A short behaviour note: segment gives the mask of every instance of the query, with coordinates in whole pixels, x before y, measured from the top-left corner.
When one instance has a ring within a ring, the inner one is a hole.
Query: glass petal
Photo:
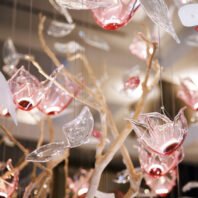
[[[100,191],[96,191],[95,197],[98,198],[115,198],[115,194],[113,193],[105,193]]]
[[[168,15],[169,11],[167,6],[164,0],[140,0],[140,1],[143,6],[145,10],[145,11],[152,21],[157,25],[158,25],[167,32],[175,39],[177,43],[180,43],[180,41],[175,31],[172,23]]]
[[[94,125],[94,121],[93,117],[89,108],[85,106],[80,113],[75,119],[70,122],[65,124],[62,129],[63,129],[63,134],[64,132],[67,141],[69,145],[69,147],[76,147],[86,143],[91,135],[93,130]]]
[[[7,81],[1,72],[0,73],[0,87],[1,93],[2,93],[4,94],[0,94],[0,106],[2,106],[6,109],[7,109],[11,116],[15,124],[17,125],[17,119],[16,115],[15,106],[13,102],[13,98]]]
[[[47,31],[48,35],[58,38],[64,37],[68,35],[72,32],[75,27],[75,24],[70,24],[54,20],[53,20],[50,25]]]
[[[57,4],[59,4],[61,6],[65,7],[69,9],[74,9],[78,10],[85,9],[94,9],[100,7],[106,7],[114,5],[118,3],[118,0],[82,0],[84,1],[80,0],[55,0]]]
[[[44,145],[39,148],[35,150],[31,153],[26,156],[26,160],[28,161],[35,162],[47,162],[49,161],[58,159],[61,155],[63,155],[66,148],[65,142],[54,142],[56,143],[52,143]]]
[[[81,31],[80,30],[79,35],[84,41],[86,43],[91,46],[107,51],[111,50],[110,49],[109,45],[106,41],[99,37],[95,35],[89,35],[85,32]]]
[[[55,50],[60,53],[67,54],[74,54],[79,52],[83,52],[85,50],[84,47],[83,47],[78,43],[74,41],[71,41],[67,43],[62,43],[56,42],[54,45]]]
[[[10,39],[8,39],[4,42],[3,47],[3,60],[6,65],[10,65],[15,66],[18,64],[20,57],[20,56],[17,52],[14,45],[13,41]]]
[[[198,181],[191,181],[189,182],[183,186],[182,191],[185,192],[192,190],[190,189],[198,188]]]

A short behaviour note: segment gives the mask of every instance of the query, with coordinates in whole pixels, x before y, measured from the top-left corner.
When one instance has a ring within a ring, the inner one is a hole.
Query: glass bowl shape
[[[166,116],[157,112],[142,114],[139,116],[138,121],[132,120],[130,120],[133,126],[133,128],[135,132],[138,137],[138,141],[146,147],[152,151],[162,155],[168,155],[172,154],[175,150],[179,149],[183,143],[188,131],[187,122],[187,121],[184,115],[184,111],[185,107],[183,107],[175,117],[173,121],[172,121]]]
[[[144,174],[144,178],[146,182],[147,185],[151,188],[152,192],[153,192],[157,195],[161,197],[166,197],[171,191],[176,184],[177,175],[175,170],[176,169],[172,170],[165,175],[157,178],[151,176],[147,174]]]
[[[45,91],[44,92],[44,96],[39,104],[37,108],[43,113],[47,115],[56,115],[60,113],[68,107],[73,100],[73,99],[68,93],[56,86],[53,82],[49,82],[43,86]],[[79,93],[80,89],[80,88],[78,85],[67,78],[65,77],[62,78],[62,83],[61,83],[66,89],[67,90],[75,96]]]
[[[177,150],[170,155],[160,155],[156,153],[154,153],[144,147],[140,147],[139,150],[139,158],[142,170],[146,173],[153,177],[159,177],[165,175],[171,170],[175,168],[183,159],[183,150]]]
[[[119,0],[121,1],[117,4],[116,5],[107,7],[94,9],[92,10],[93,16],[97,24],[104,29],[109,30],[115,30],[120,28],[128,24],[132,18],[135,13],[138,9],[140,5],[140,2],[135,0]]]
[[[18,108],[25,111],[29,111],[36,107],[41,100],[41,99],[43,95],[42,86],[38,79],[32,75],[22,66],[22,67],[18,69],[14,75],[8,81],[11,92],[12,93],[14,102]]]

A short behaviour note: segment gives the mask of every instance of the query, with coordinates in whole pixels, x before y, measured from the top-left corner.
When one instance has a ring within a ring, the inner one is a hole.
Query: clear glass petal
[[[198,181],[191,181],[189,182],[183,186],[182,191],[185,192],[189,191],[195,188],[198,188]]]
[[[8,81],[11,92],[12,93],[14,102],[18,108],[25,111],[29,111],[36,107],[40,101],[43,96],[43,92],[41,83],[40,83],[36,77],[32,75],[22,66],[21,68],[17,70],[17,71]]]
[[[3,60],[6,65],[12,66],[16,66],[18,64],[20,57],[20,56],[17,52],[14,45],[13,41],[10,38],[6,40],[3,45]]]
[[[59,4],[61,6],[65,7],[69,9],[74,9],[78,10],[87,9],[94,9],[100,7],[106,7],[114,5],[118,3],[118,0],[68,0],[70,1],[66,0],[55,0],[57,4]]]
[[[168,15],[169,11],[167,6],[164,0],[140,0],[141,3],[145,10],[145,11],[150,18],[155,24],[160,26],[161,28],[167,32],[175,39],[177,43],[180,43],[180,41],[175,31],[172,23]]]
[[[5,115],[10,114],[12,118],[16,125],[17,123],[17,119],[16,115],[15,106],[13,102],[13,97],[9,87],[9,85],[7,81],[1,72],[0,73],[0,87],[1,93],[2,93],[4,94],[0,94],[0,105],[1,113],[3,113]]]
[[[55,20],[53,20],[50,25],[47,31],[48,35],[52,36],[56,38],[60,38],[64,37],[68,35],[72,32],[75,27],[75,24],[71,23],[73,24],[70,24],[62,22]]]
[[[68,143],[69,147],[76,147],[86,143],[91,135],[93,130],[94,124],[94,120],[91,112],[89,108],[85,106],[80,113],[75,119],[70,122],[65,124],[62,129]]]
[[[67,146],[66,146],[65,142],[54,142],[56,143],[52,143],[44,145],[37,149],[32,152],[26,156],[26,160],[28,161],[35,162],[47,162],[49,161],[58,159],[61,155],[63,155],[65,150]]]
[[[124,26],[128,24],[133,16],[138,9],[140,5],[140,4],[139,0],[127,0],[129,1],[124,0],[120,0],[119,3],[113,6],[110,6],[102,8],[93,9],[92,12],[97,24],[103,28],[103,29],[110,30],[115,30]]]
[[[80,52],[84,52],[85,48],[78,43],[74,41],[71,41],[67,43],[62,43],[56,42],[54,45],[55,50],[60,53],[67,54],[74,54]]]
[[[81,31],[80,30],[79,35],[84,41],[86,43],[91,46],[98,48],[102,50],[108,51],[110,50],[110,46],[109,45],[106,41],[99,37],[95,35],[90,35],[85,32]]]

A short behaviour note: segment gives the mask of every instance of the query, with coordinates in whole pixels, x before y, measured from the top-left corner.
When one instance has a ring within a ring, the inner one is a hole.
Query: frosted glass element
[[[185,43],[189,46],[194,47],[198,47],[198,35],[197,34],[193,34],[189,36],[188,36],[185,41]]]
[[[113,180],[114,183],[121,184],[125,184],[129,182],[130,180],[129,174],[127,169],[122,171],[121,171],[116,174],[116,178],[114,179]]]
[[[187,27],[191,27],[196,26],[198,25],[198,3],[196,4],[188,4],[181,7],[180,8],[178,12],[179,17],[181,22],[183,26]]]
[[[65,142],[56,142],[54,143],[47,144],[43,146],[42,146],[26,156],[26,160],[28,161],[35,162],[47,162],[49,161],[58,159],[61,155],[63,155],[66,148]]]
[[[73,120],[63,125],[62,129],[68,143],[69,147],[76,147],[86,143],[91,135],[93,130],[94,125],[94,121],[93,117],[89,108],[85,106],[77,117]]]
[[[109,51],[110,49],[109,45],[106,41],[99,37],[95,35],[90,35],[85,32],[81,31],[80,30],[79,35],[84,41],[86,43],[91,46],[98,48],[105,51]]]
[[[60,38],[64,37],[68,35],[72,32],[75,27],[75,24],[70,24],[54,20],[53,20],[50,25],[47,31],[48,35],[52,36],[56,38]]]
[[[135,37],[129,47],[129,49],[131,53],[132,54],[141,59],[144,60],[147,58],[147,48],[146,44],[143,40],[138,37]]]
[[[74,54],[80,52],[84,52],[85,49],[78,43],[74,41],[71,41],[67,43],[62,43],[56,42],[54,45],[55,50],[60,53],[67,54]]]
[[[96,191],[95,197],[98,198],[115,198],[115,197],[114,193],[105,193],[100,191]]]
[[[17,189],[19,181],[19,174],[18,170],[14,170],[14,167],[12,165],[12,161],[10,158],[5,165],[1,165],[0,170],[2,175],[4,175],[4,177],[0,177],[0,197],[9,198],[13,197],[13,195]],[[6,174],[6,178],[5,176]]]
[[[36,107],[40,101],[43,96],[42,87],[41,83],[40,83],[36,77],[32,75],[22,66],[21,68],[17,70],[17,71],[8,81],[11,92],[12,93],[14,102],[18,108],[25,111],[29,111]]]
[[[183,154],[183,150],[179,150],[170,155],[160,155],[156,153],[150,151],[141,146],[139,149],[139,158],[142,170],[153,177],[158,177],[162,176],[166,174],[172,169],[176,168],[177,165],[182,161],[184,156]]]
[[[198,181],[191,181],[189,182],[183,186],[182,191],[185,192],[189,191],[195,188],[198,188]]]
[[[178,43],[180,43],[180,41],[175,31],[172,23],[168,15],[169,11],[167,6],[164,0],[140,0],[141,3],[145,10],[145,11],[150,18],[155,24],[159,26],[164,30],[170,34],[176,41]]]
[[[3,111],[4,108],[5,112],[7,109],[7,113],[9,112],[15,124],[17,125],[17,119],[16,115],[15,106],[13,102],[13,97],[9,87],[9,85],[7,81],[1,72],[0,73],[0,88],[1,92],[0,97],[0,106]]]
[[[149,175],[145,174],[144,177],[145,180],[147,185],[151,188],[152,192],[153,192],[157,195],[161,197],[166,197],[176,184],[176,178],[177,176],[176,171],[175,169],[171,171],[164,176],[158,177],[160,178],[155,178]]]
[[[106,7],[114,5],[118,3],[120,1],[116,0],[68,0],[70,1],[66,0],[55,0],[57,4],[66,8],[71,9],[81,10],[86,9],[93,9],[101,7]]]
[[[134,120],[130,120],[133,126],[135,132],[138,137],[139,142],[152,151],[163,155],[168,155],[179,149],[183,143],[188,131],[187,122],[187,121],[184,115],[184,109],[186,108],[182,108],[174,119],[174,121],[172,121],[166,116],[157,112],[151,113],[141,114],[138,119],[138,122]]]
[[[179,89],[178,94],[177,94],[180,99],[184,101],[186,105],[187,105],[193,110],[198,111],[198,89],[197,85],[193,82],[191,78],[185,78],[180,80],[180,85]]]
[[[128,24],[138,9],[140,5],[140,4],[139,0],[120,0],[119,3],[113,6],[106,7],[102,8],[94,9],[92,10],[93,16],[95,19],[97,24],[104,29],[109,30],[115,30],[120,28]]]

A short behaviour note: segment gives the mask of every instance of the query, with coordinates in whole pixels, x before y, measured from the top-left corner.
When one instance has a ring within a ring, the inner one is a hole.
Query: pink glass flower
[[[117,4],[116,5],[102,8],[93,9],[92,12],[97,24],[103,28],[107,30],[115,30],[122,27],[127,24],[131,19],[139,7],[140,5],[139,1],[133,0],[119,0],[121,1]]]
[[[180,84],[179,90],[178,93],[178,97],[185,102],[185,104],[192,108],[192,109],[197,111],[198,109],[198,88],[190,78],[183,78],[185,79],[181,79]]]
[[[13,195],[15,191],[18,186],[18,179],[19,181],[18,175],[19,175],[18,171],[15,171],[13,172],[12,160],[8,160],[5,166],[1,167],[0,166],[1,172],[1,173],[5,174],[5,173],[7,174],[6,178],[1,177],[0,180],[0,197],[9,198]]]
[[[184,115],[184,109],[186,108],[182,108],[174,119],[174,121],[172,121],[166,116],[156,112],[152,113],[141,114],[138,120],[138,122],[134,120],[130,120],[134,128],[135,133],[138,137],[140,143],[144,145],[147,148],[159,154],[165,155],[173,153],[176,150],[180,148],[187,134],[187,123],[186,119]]]
[[[180,150],[176,151],[171,155],[160,155],[156,153],[154,153],[149,150],[148,150],[142,146],[139,149],[139,158],[142,170],[151,176],[155,177],[159,177],[164,175],[168,173],[171,169],[173,169],[177,166],[179,162],[181,162],[184,156],[183,154],[183,150]]]
[[[163,176],[156,178],[153,177],[147,174],[144,175],[144,180],[145,178],[146,183],[151,189],[155,194],[161,197],[166,197],[168,193],[172,190],[176,183],[177,174],[175,169],[169,172],[164,176]]]
[[[38,106],[38,109],[45,114],[50,115],[56,115],[63,111],[65,109],[66,109],[69,104],[73,101],[73,98],[70,96],[64,91],[57,87],[54,83],[49,82],[49,83],[43,86],[46,91],[45,90],[45,95],[42,99]],[[80,87],[68,79],[69,78],[64,77],[63,84],[66,89],[75,96],[79,93],[80,89]],[[50,86],[49,84],[50,83]]]
[[[29,111],[36,107],[40,101],[43,95],[42,91],[42,87],[40,83],[37,78],[32,75],[22,66],[20,69],[18,69],[16,73],[10,78],[8,82],[9,82],[10,89],[13,95],[13,99],[15,103],[18,108],[25,111]]]

